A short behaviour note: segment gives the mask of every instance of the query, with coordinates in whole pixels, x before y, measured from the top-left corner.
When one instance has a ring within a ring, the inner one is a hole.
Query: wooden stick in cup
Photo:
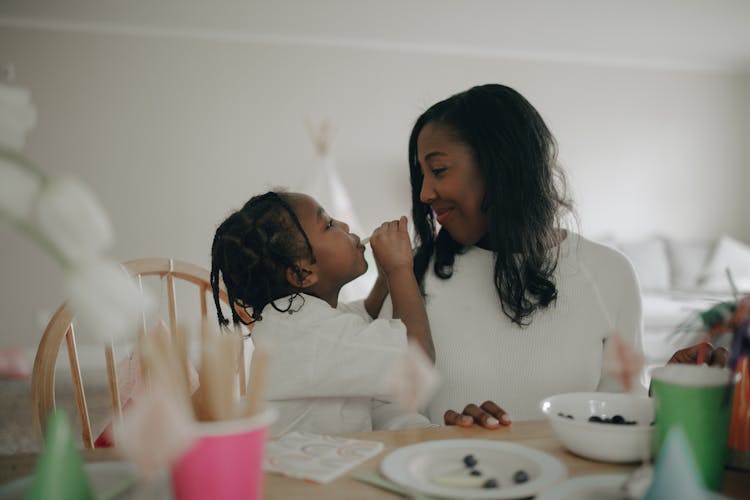
[[[191,376],[192,368],[189,357],[189,338],[187,325],[182,324],[178,324],[175,333],[173,344],[176,350],[180,373],[181,377],[184,382],[182,389],[184,392],[183,396],[186,401],[191,402],[190,407],[191,414],[194,415],[194,406],[191,401]]]
[[[236,417],[236,405],[237,381],[235,375],[235,361],[238,357],[239,337],[231,334],[221,334],[217,329],[205,325],[202,336],[201,365],[200,410],[198,414],[200,420],[226,420]]]
[[[247,377],[245,361],[245,344],[242,330],[239,324],[234,324],[234,334],[240,339],[239,346],[239,350],[237,360],[237,369],[239,376],[239,393],[242,398],[247,395]]]
[[[268,363],[270,355],[268,349],[261,344],[256,344],[251,359],[249,385],[244,416],[249,417],[259,413],[262,407],[263,397],[263,392]]]
[[[204,318],[201,323],[200,338],[200,352],[199,375],[199,388],[192,397],[193,407],[197,420],[202,421],[207,421],[211,420],[211,416],[207,399],[208,383],[208,378],[207,374],[210,369],[208,356],[210,340],[210,330],[208,319]]]

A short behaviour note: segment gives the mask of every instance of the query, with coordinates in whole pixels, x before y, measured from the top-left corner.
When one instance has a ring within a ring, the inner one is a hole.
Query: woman
[[[424,292],[437,354],[436,364],[445,382],[428,407],[428,415],[432,421],[470,425],[475,421],[491,427],[510,422],[509,414],[518,419],[539,418],[538,401],[551,394],[573,391],[615,390],[617,383],[602,374],[602,344],[616,331],[640,350],[642,315],[638,285],[632,266],[622,254],[561,228],[562,218],[571,212],[571,201],[566,197],[564,175],[557,165],[555,140],[539,114],[523,96],[507,86],[491,84],[468,89],[430,107],[417,121],[410,137],[409,150],[414,225],[417,231],[415,273]],[[488,399],[501,402],[502,408],[491,402],[466,406],[463,417],[454,411],[468,402]]]
[[[636,276],[630,262],[620,253],[562,228],[562,219],[573,212],[565,191],[565,178],[557,163],[555,140],[538,112],[524,97],[511,88],[494,83],[471,88],[435,104],[419,117],[410,136],[409,151],[413,217],[416,230],[415,274],[425,297],[437,356],[436,365],[445,381],[426,411],[433,422],[471,426],[475,423],[491,428],[511,423],[510,415],[520,420],[539,418],[538,401],[551,394],[575,391],[621,390],[620,384],[601,370],[604,344],[615,331],[640,351],[642,323],[641,300]],[[696,346],[676,353],[671,362],[695,362]],[[708,351],[709,358],[720,364],[726,353]],[[469,404],[460,414],[453,410],[469,402],[489,400],[481,405]]]

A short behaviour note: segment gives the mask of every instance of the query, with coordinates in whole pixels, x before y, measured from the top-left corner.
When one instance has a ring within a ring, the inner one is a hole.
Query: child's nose
[[[346,232],[350,232],[349,225],[347,223],[343,222],[341,222],[341,224]]]

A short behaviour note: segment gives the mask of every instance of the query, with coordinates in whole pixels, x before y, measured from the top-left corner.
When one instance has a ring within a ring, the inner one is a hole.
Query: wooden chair
[[[31,384],[32,411],[34,424],[41,438],[46,418],[55,407],[55,375],[58,355],[64,339],[66,345],[73,384],[74,394],[84,448],[94,448],[90,418],[83,385],[74,328],[74,313],[64,302],[50,320],[41,339],[37,350],[32,373]],[[213,300],[208,270],[190,263],[178,260],[159,258],[148,258],[125,262],[122,266],[128,273],[137,278],[139,285],[143,287],[142,277],[157,276],[165,282],[168,307],[168,325],[173,335],[177,325],[177,295],[175,289],[175,280],[182,280],[197,287],[199,292],[201,318],[206,318],[208,313],[208,300]],[[105,357],[112,410],[115,416],[121,415],[120,399],[116,371],[116,363],[113,346],[109,345],[105,349]],[[243,394],[246,388],[245,369],[239,369],[239,387]],[[224,303],[228,303],[227,295],[222,286],[220,297]],[[242,352],[239,366],[244,367],[244,352]],[[144,314],[143,328],[146,332],[146,319]]]

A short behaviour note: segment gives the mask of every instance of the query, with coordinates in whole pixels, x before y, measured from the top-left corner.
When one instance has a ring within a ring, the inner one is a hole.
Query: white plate
[[[457,439],[426,442],[400,448],[386,456],[380,464],[381,472],[392,481],[410,490],[433,496],[453,498],[478,499],[504,499],[530,497],[564,479],[567,474],[566,468],[559,460],[548,454],[528,447],[509,442],[477,439]],[[482,477],[497,479],[500,486],[492,489],[447,487],[434,482],[434,478],[469,472],[462,460],[469,453],[477,459],[476,469],[482,472]],[[526,483],[514,484],[512,477],[519,470],[523,470],[530,476]]]
[[[97,494],[102,494],[112,491],[112,488],[122,485],[127,481],[133,479],[135,475],[135,471],[133,465],[127,462],[121,461],[107,461],[103,462],[91,462],[84,465],[85,472],[91,483],[93,491]],[[0,499],[7,500],[23,499],[28,488],[30,487],[33,476],[29,475],[0,486]]]
[[[575,477],[567,480],[551,489],[544,492],[535,499],[537,500],[619,500],[624,497],[620,492],[620,488],[629,474],[602,474],[600,475],[588,475]]]
[[[620,500],[624,497],[620,492],[620,488],[629,474],[602,474],[600,475],[588,475],[575,477],[567,480],[551,489],[544,492],[535,499],[537,500]],[[704,500],[728,500],[726,496],[706,490]]]

